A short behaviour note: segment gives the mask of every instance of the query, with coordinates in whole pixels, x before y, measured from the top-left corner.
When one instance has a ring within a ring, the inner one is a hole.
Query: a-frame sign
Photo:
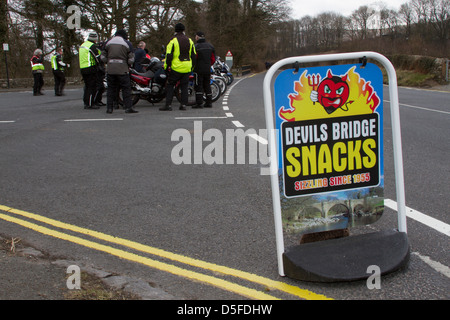
[[[293,57],[278,61],[267,72],[264,82],[264,98],[266,123],[269,134],[269,149],[271,164],[271,178],[279,270],[280,275],[309,281],[344,281],[368,278],[367,268],[373,265],[378,266],[382,274],[396,270],[405,265],[409,258],[409,247],[406,231],[406,219],[397,85],[395,70],[387,58],[375,52],[358,52],[328,55]],[[383,129],[383,74],[376,64],[368,63],[368,59],[373,59],[386,69],[389,80],[389,92],[392,122],[398,215],[398,229],[318,241],[298,244],[298,236],[315,234],[320,239],[321,233],[336,230],[342,231],[357,225],[367,225],[381,218],[384,208]],[[344,61],[355,60],[360,63],[301,68],[303,64],[319,62]],[[279,72],[285,65],[294,67]]]

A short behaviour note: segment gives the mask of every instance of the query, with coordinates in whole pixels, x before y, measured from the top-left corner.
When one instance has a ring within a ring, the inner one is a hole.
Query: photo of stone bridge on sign
[[[329,199],[317,197],[306,197],[297,207],[285,207],[283,211],[283,219],[285,231],[290,234],[301,233],[308,233],[338,229],[343,229],[360,225],[365,225],[373,223],[380,218],[384,210],[384,198],[377,195],[366,195],[359,198],[353,198]]]

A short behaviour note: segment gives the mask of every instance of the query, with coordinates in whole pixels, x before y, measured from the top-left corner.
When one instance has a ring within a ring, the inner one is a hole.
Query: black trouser
[[[166,99],[166,106],[170,106],[172,102],[174,93],[174,89],[175,85],[179,80],[180,82],[181,94],[181,105],[187,106],[188,102],[188,89],[189,77],[189,73],[181,73],[171,70],[168,76],[167,88]]]
[[[55,84],[54,89],[55,91],[55,95],[62,95],[62,94],[66,81],[64,72],[61,70],[53,70],[54,80]]]
[[[83,97],[84,105],[90,107],[94,106],[94,98],[96,93],[97,81],[97,73],[92,73],[84,74],[82,73],[83,80],[85,85],[84,88],[84,93]]]
[[[36,94],[41,93],[41,90],[44,84],[43,75],[41,72],[33,72],[34,83],[33,88],[33,93]]]
[[[202,105],[203,101],[203,93],[205,93],[206,97],[206,105],[210,106],[212,103],[212,98],[211,87],[210,83],[211,77],[210,73],[206,73],[208,74],[197,74],[196,80],[194,88],[196,96],[196,104],[198,105]]]
[[[104,83],[104,81],[105,73],[101,71],[98,71],[96,81],[96,93],[94,99],[94,103],[101,103],[102,101],[102,96],[105,90]]]
[[[121,89],[122,91],[122,96],[124,105],[124,109],[127,110],[132,108],[131,91],[131,83],[129,74],[115,75],[107,74],[107,109],[112,110],[114,105],[117,104],[118,94]]]

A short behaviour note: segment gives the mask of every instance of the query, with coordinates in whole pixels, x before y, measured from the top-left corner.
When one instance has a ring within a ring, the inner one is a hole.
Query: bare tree
[[[449,37],[450,23],[450,0],[430,0],[431,9],[430,10],[430,21],[433,28],[435,29],[438,40],[443,41],[444,44]]]
[[[412,6],[407,3],[405,3],[400,6],[399,14],[399,18],[401,22],[405,25],[405,34],[406,38],[409,38],[411,34],[411,30],[413,22],[414,22],[413,11]]]
[[[360,6],[359,8],[352,13],[351,17],[354,21],[359,31],[361,41],[362,40],[367,38],[369,29],[369,19],[374,15],[375,11],[368,6]]]

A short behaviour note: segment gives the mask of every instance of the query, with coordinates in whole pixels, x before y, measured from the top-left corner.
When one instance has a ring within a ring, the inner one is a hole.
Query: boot
[[[207,94],[206,97],[205,108],[212,108],[212,94]]]
[[[160,111],[172,111],[172,107],[170,106],[171,105],[167,106],[159,108]]]
[[[193,108],[203,108],[203,94],[201,91],[200,93],[196,93],[196,104],[191,107]]]

